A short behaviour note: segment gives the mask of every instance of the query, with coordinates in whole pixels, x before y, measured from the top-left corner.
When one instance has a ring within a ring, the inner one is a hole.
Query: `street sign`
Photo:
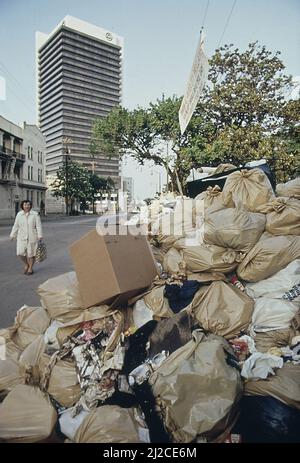
[[[189,78],[186,91],[179,112],[179,120],[181,132],[182,136],[189,122],[196,107],[198,102],[207,79],[209,66],[207,57],[204,52],[204,35],[201,33],[192,68]]]

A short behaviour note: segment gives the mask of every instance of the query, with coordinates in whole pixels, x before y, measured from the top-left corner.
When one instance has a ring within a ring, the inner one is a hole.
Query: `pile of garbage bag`
[[[119,293],[124,296],[114,302],[99,299],[98,304],[86,308],[82,296],[82,273],[70,272],[48,280],[38,287],[41,307],[23,306],[17,313],[13,326],[0,330],[0,335],[5,352],[0,361],[0,441],[5,442],[127,443],[150,442],[189,443],[213,443],[234,442],[233,436],[238,435],[238,442],[300,442],[300,213],[299,178],[278,186],[275,193],[264,171],[257,169],[235,171],[227,176],[223,189],[218,186],[210,186],[196,198],[177,197],[173,194],[163,195],[132,218],[127,225],[147,225],[149,254],[154,256],[157,274],[146,287],[133,286],[124,276],[126,287],[119,282]],[[121,251],[122,257],[113,276],[117,279],[128,264]],[[132,258],[143,265],[131,246]],[[118,258],[111,256],[112,267]],[[109,239],[104,252],[109,253]]]

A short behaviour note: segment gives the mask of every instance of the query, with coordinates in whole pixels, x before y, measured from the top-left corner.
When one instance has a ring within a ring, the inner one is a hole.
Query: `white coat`
[[[38,213],[32,210],[30,210],[27,214],[23,211],[18,212],[9,238],[17,238],[17,255],[20,256],[34,257],[36,255],[36,251],[38,242],[43,236],[42,231],[42,227],[40,217]]]

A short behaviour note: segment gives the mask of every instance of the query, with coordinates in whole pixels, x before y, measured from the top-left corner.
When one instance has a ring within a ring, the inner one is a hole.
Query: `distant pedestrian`
[[[21,203],[21,211],[17,214],[10,236],[11,241],[15,238],[17,239],[17,256],[19,256],[25,265],[24,268],[24,274],[31,275],[33,274],[33,267],[35,259],[38,241],[42,239],[42,229],[40,217],[38,213],[32,210],[32,203],[28,200],[23,200]]]

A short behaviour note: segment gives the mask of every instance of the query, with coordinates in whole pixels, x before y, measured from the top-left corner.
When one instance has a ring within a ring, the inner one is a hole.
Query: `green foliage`
[[[191,169],[203,166],[216,166],[221,163],[231,163],[239,166],[251,160],[266,158],[275,172],[278,180],[286,180],[299,171],[299,101],[287,101],[286,96],[291,88],[291,77],[283,74],[284,66],[279,56],[280,52],[272,53],[256,42],[250,44],[244,53],[230,45],[219,48],[211,58],[207,85],[184,135],[180,133],[178,114],[182,99],[177,97],[159,99],[146,109],[139,108],[132,111],[120,107],[114,108],[107,117],[96,121],[94,126],[91,147],[92,153],[103,152],[109,156],[129,154],[141,164],[148,160],[165,167],[174,189],[181,193]]]
[[[75,200],[84,201],[88,200],[92,195],[92,187],[90,183],[90,175],[88,169],[75,162],[68,161],[68,165],[66,169],[66,164],[64,164],[58,169],[55,180],[51,185],[52,190],[51,193],[54,197],[59,197],[68,198],[71,202]]]
[[[92,189],[92,196],[94,197],[99,193],[109,192],[113,190],[115,186],[114,181],[109,177],[107,178],[101,177],[95,174],[90,174],[89,179],[90,184]]]
[[[284,66],[279,57],[279,52],[273,54],[255,42],[250,44],[245,52],[241,53],[230,44],[218,49],[210,61],[209,83],[195,113],[203,115],[206,144],[199,157],[200,165],[216,166],[222,162],[229,162],[238,166],[255,159],[266,158],[276,175],[278,180],[286,180],[289,176],[294,174],[299,156],[299,146],[293,145],[295,126],[299,113],[299,102],[287,101],[286,96],[291,88],[291,77],[283,74]],[[197,147],[197,139],[190,147]],[[291,143],[295,149],[291,150]]]
[[[84,210],[87,201],[94,203],[96,196],[100,193],[109,192],[113,190],[115,186],[113,181],[110,177],[104,178],[92,173],[86,168],[76,162],[68,161],[68,165],[65,164],[60,167],[56,175],[56,178],[51,185],[52,190],[51,193],[54,197],[62,197],[72,205],[75,200],[80,201]]]

